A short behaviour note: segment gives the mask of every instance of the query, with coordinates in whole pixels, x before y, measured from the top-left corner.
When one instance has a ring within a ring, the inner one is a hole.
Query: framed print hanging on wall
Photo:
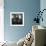
[[[24,12],[10,12],[10,26],[24,26]]]

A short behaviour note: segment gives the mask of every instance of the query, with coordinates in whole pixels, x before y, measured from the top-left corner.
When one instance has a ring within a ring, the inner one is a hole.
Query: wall
[[[17,41],[21,38],[25,36],[31,29],[32,31],[32,24],[34,24],[33,20],[34,18],[34,17],[38,16],[34,13],[37,12],[40,10],[40,0],[11,0],[13,1],[9,0],[4,0],[4,36],[5,40],[10,41]],[[19,26],[14,27],[10,26],[10,13],[11,11],[15,11],[16,12],[21,11],[19,12],[24,12],[24,26],[22,27],[17,27]]]
[[[41,20],[40,25],[41,25],[46,27],[46,19],[45,21],[46,17],[46,11],[44,11],[42,16],[43,18],[43,23]],[[41,0],[40,3],[40,7],[41,11],[44,9],[46,9],[46,0]]]
[[[3,0],[0,0],[0,42],[4,41],[4,10],[3,5],[4,7],[3,3]]]

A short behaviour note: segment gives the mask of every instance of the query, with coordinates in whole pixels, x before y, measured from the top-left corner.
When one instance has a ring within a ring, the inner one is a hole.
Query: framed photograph
[[[10,12],[10,26],[24,26],[24,12]]]

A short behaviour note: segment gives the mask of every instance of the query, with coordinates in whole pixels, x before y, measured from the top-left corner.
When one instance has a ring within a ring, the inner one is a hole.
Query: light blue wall
[[[45,26],[46,28],[46,11],[44,11],[42,17],[43,17],[43,21],[44,22],[40,21],[40,25]],[[40,10],[43,11],[41,10],[46,9],[46,0],[41,0],[40,3]]]
[[[17,41],[21,38],[25,36],[32,28],[32,24],[35,24],[31,21],[33,21],[34,17],[36,17],[35,11],[36,13],[37,9],[39,12],[40,6],[40,0],[4,0],[4,32],[5,38],[4,36],[5,40],[10,41]],[[18,11],[16,12],[20,11],[18,12],[24,12],[24,27],[14,27],[10,26],[10,12],[12,11],[16,11],[14,12]]]

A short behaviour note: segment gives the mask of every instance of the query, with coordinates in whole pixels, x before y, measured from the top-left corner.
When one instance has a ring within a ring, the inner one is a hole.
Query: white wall
[[[4,40],[4,7],[3,9],[4,5],[3,0],[0,0],[0,42],[3,42]]]

